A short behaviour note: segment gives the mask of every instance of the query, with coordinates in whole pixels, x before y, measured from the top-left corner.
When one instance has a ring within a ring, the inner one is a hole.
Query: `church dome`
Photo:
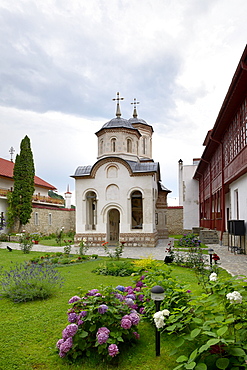
[[[134,128],[129,120],[124,119],[120,117],[116,117],[105,123],[102,127],[102,129],[119,128],[123,128],[134,129]]]
[[[143,124],[148,125],[146,121],[142,119],[137,117],[132,117],[134,118],[130,118],[128,121],[132,124],[136,124],[139,123]]]

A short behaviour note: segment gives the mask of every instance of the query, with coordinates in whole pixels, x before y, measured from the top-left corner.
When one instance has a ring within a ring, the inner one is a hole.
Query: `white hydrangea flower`
[[[154,314],[153,316],[155,324],[158,329],[163,327],[165,324],[164,320],[165,316],[169,316],[170,313],[169,310],[165,309],[163,311],[159,311]]]
[[[226,297],[229,301],[230,299],[230,303],[242,303],[242,298],[241,294],[237,291],[233,291],[235,292],[229,293],[227,294]]]
[[[169,310],[165,309],[162,311],[161,311],[164,316],[169,316],[170,312]]]
[[[211,273],[209,277],[209,280],[212,281],[217,281],[217,274],[215,273]]]

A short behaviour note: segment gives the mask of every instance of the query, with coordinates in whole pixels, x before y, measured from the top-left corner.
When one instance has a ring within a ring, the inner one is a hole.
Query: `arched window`
[[[103,140],[101,140],[100,145],[100,153],[103,154],[103,147],[104,143]]]
[[[96,229],[97,219],[97,206],[96,193],[92,191],[89,191],[86,195],[86,229],[89,230],[94,230]]]
[[[112,139],[111,140],[111,150],[112,152],[116,152],[116,139],[114,138]]]
[[[142,149],[144,155],[147,154],[147,138],[145,137],[143,137],[142,141],[143,149],[142,147],[143,151]]]
[[[143,221],[143,210],[142,193],[139,191],[134,191],[131,195],[131,220],[132,218],[131,224],[131,228],[134,229],[142,229]]]
[[[127,139],[127,151],[128,153],[132,153],[132,140],[131,139]]]

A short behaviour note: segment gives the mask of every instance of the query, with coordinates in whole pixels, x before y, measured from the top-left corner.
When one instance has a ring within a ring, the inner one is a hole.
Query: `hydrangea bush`
[[[123,345],[127,345],[135,342],[140,338],[137,330],[140,319],[140,315],[137,311],[139,307],[137,301],[141,302],[138,297],[139,295],[138,288],[136,292],[132,287],[119,286],[116,288],[108,287],[100,289],[93,289],[80,296],[73,296],[69,301],[70,307],[67,313],[69,323],[63,331],[61,339],[56,342],[60,357],[68,357],[72,359],[85,356],[89,356],[97,351],[99,355],[110,360],[119,354]]]

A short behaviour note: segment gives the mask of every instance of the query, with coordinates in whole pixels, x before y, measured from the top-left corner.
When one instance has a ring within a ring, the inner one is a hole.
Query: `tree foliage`
[[[14,169],[14,189],[12,195],[12,212],[14,221],[19,221],[20,226],[27,224],[31,216],[32,210],[32,196],[35,190],[34,185],[34,181],[35,171],[32,151],[31,148],[30,140],[27,135],[20,143],[20,155],[17,154]]]

